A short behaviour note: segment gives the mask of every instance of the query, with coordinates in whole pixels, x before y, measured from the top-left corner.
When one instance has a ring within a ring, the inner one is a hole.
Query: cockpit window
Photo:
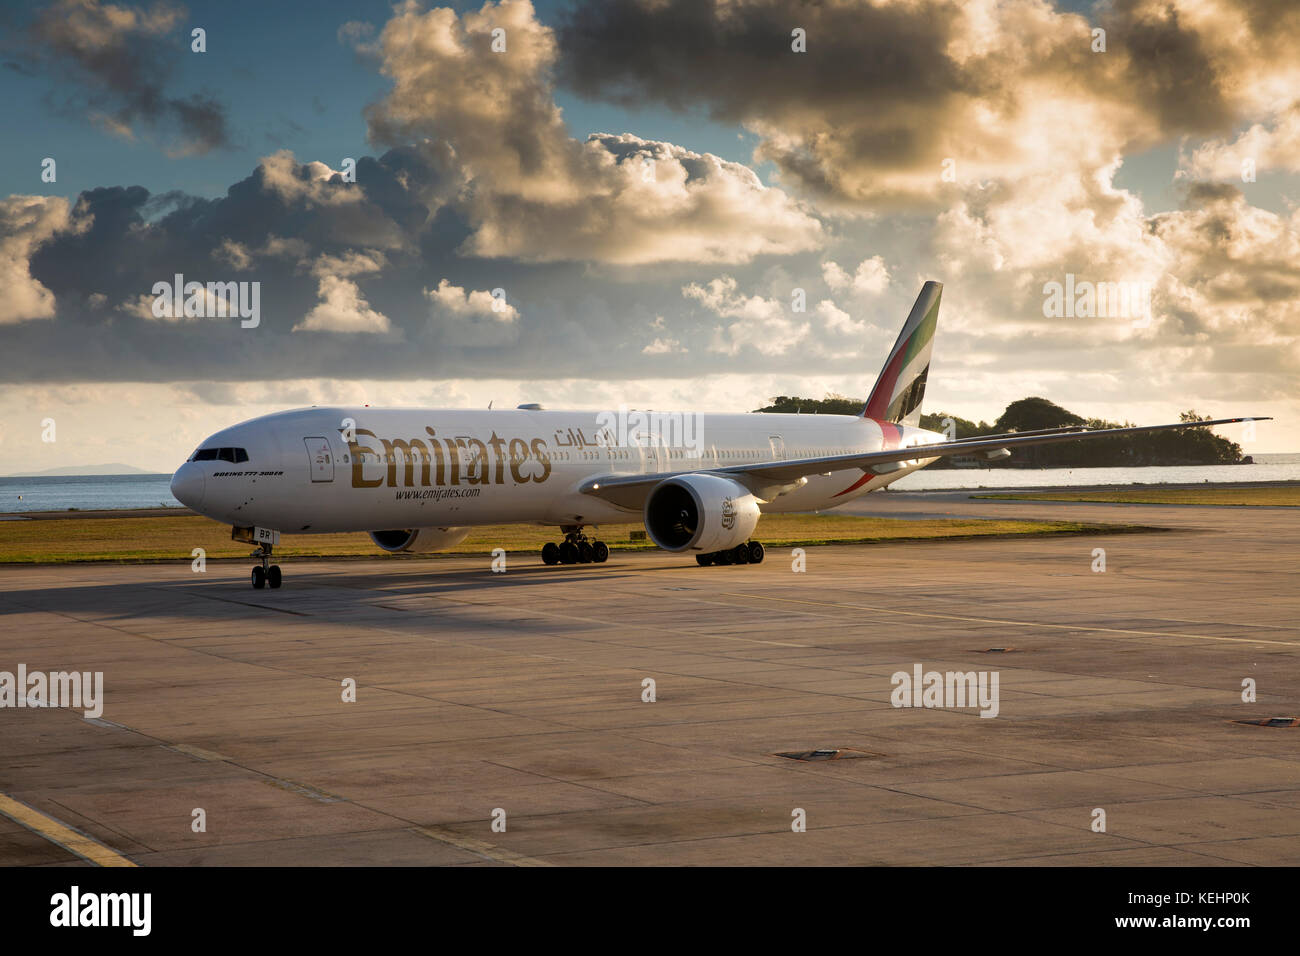
[[[238,463],[247,462],[249,458],[246,449],[234,447],[211,447],[198,449],[189,461],[213,461],[218,460],[230,463]]]

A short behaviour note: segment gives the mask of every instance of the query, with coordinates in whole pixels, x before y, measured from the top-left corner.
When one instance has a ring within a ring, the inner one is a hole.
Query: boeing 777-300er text
[[[943,456],[1007,457],[1017,447],[1247,421],[1243,418],[1112,429],[1056,428],[955,440],[918,427],[943,286],[925,283],[860,415],[824,415],[553,411],[530,403],[511,410],[387,409],[364,407],[315,407],[270,414],[228,428],[207,438],[174,475],[170,488],[177,499],[197,512],[233,526],[233,538],[255,544],[252,587],[280,587],[280,567],[269,562],[281,535],[365,531],[384,552],[428,552],[457,545],[474,525],[529,523],[559,526],[564,538],[541,549],[545,564],[606,561],[607,545],[584,534],[584,528],[641,518],[650,541],[666,551],[693,555],[701,565],[757,563],[763,559],[763,546],[752,537],[761,514],[829,509],[889,484]]]

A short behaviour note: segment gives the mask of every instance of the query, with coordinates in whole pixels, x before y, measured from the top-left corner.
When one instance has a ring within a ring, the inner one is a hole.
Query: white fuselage
[[[944,440],[938,433],[851,416],[767,414],[693,414],[685,431],[655,420],[655,433],[638,428],[651,413],[631,412],[632,428],[607,413],[591,411],[398,409],[315,407],[262,416],[221,431],[205,440],[199,449],[222,449],[223,459],[190,460],[177,471],[172,488],[182,502],[215,520],[241,527],[263,527],[286,533],[325,533],[529,522],[551,525],[593,525],[638,519],[640,515],[579,491],[580,483],[594,476],[681,473],[768,461],[876,451]],[[810,476],[805,484],[762,505],[762,512],[803,512],[833,507],[888,484],[930,462],[920,459],[884,475],[865,474],[858,468]]]

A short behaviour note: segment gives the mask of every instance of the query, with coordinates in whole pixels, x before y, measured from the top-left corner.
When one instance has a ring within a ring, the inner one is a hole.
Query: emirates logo
[[[736,511],[732,497],[725,497],[723,501],[721,515],[721,525],[724,530],[733,530],[736,520]]]

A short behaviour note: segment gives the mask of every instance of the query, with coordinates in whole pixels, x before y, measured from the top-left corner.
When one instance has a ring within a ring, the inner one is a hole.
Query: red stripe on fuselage
[[[894,423],[876,420],[875,423],[881,428],[883,440],[882,450],[893,450],[901,447],[902,428]],[[865,471],[863,476],[847,488],[831,497],[839,497],[856,490],[876,476],[872,471]]]

